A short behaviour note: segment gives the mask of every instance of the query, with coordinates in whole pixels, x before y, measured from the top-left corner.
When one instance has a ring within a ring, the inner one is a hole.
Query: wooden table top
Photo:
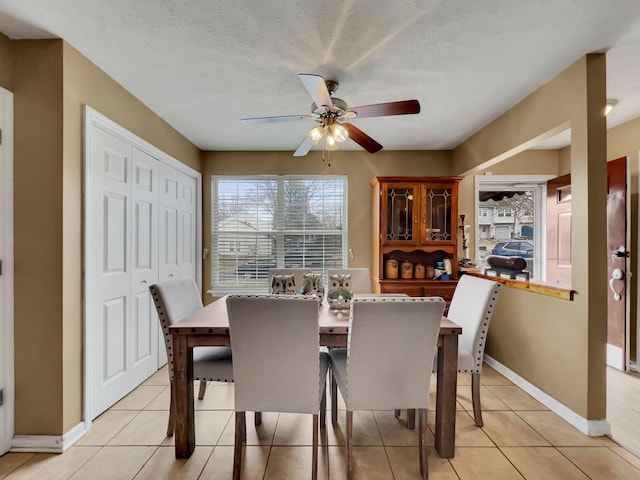
[[[175,335],[229,335],[229,327],[226,303],[226,297],[222,297],[190,316],[183,319],[170,327],[171,333]],[[347,335],[348,331],[350,309],[331,309],[325,300],[319,308],[319,334]],[[443,316],[441,323],[440,335],[458,335],[462,333],[462,327]]]

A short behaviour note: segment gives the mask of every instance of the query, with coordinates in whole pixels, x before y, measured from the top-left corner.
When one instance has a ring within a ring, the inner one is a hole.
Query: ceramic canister
[[[385,263],[385,279],[398,279],[398,269],[399,261],[393,258],[388,258]]]
[[[434,267],[430,265],[426,267],[426,278],[429,279],[433,279],[433,278],[435,274]]]
[[[414,277],[417,279],[424,279],[426,275],[426,271],[425,266],[421,263],[419,263],[415,265],[414,270]]]
[[[410,261],[406,260],[404,261],[403,261],[400,267],[400,275],[402,279],[409,279],[413,278],[413,265]]]

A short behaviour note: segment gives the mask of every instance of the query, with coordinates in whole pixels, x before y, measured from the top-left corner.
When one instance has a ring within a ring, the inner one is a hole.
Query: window
[[[212,231],[211,242],[212,294],[217,296],[229,293],[265,293],[269,291],[268,280],[270,268],[311,268],[314,273],[325,273],[327,268],[343,268],[346,264],[347,238],[347,182],[345,176],[212,176]]]
[[[512,215],[512,210],[511,208],[503,207],[499,207],[495,209],[498,217],[511,217]]]
[[[544,237],[546,189],[546,182],[552,176],[508,176],[475,176],[476,204],[476,261],[482,270],[486,265],[484,260],[489,254],[510,257],[516,256],[524,258],[528,264],[526,268],[530,273],[530,278],[536,280],[544,280],[545,237]],[[482,213],[486,210],[491,210],[496,213],[489,219]]]

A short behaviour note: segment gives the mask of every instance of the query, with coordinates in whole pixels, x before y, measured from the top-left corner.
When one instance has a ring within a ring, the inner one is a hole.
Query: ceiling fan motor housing
[[[336,97],[331,98],[334,107],[335,108],[331,109],[339,115],[341,115],[346,111],[348,107],[347,103],[343,100]],[[324,107],[318,107],[314,102],[311,107],[311,111],[317,113],[324,113],[317,110],[320,110],[324,111]]]

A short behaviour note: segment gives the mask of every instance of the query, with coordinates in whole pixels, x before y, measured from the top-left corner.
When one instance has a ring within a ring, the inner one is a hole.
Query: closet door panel
[[[148,289],[151,284],[158,281],[158,179],[159,163],[157,159],[134,147],[132,152],[133,166],[132,199],[134,212],[132,222],[132,276],[131,281],[132,299],[132,314],[130,354],[132,359],[131,374],[132,387],[136,386],[157,370],[158,343],[154,340],[158,337],[159,324],[152,298]]]
[[[180,246],[181,257],[179,263],[180,275],[184,277],[189,277],[196,278],[196,214],[197,210],[196,201],[196,180],[183,174],[182,175],[181,184],[180,213],[182,224],[182,228]]]
[[[93,180],[93,200],[88,218],[95,233],[95,251],[92,257],[95,266],[91,280],[92,298],[86,321],[91,332],[86,347],[93,357],[90,379],[91,399],[90,411],[93,418],[108,408],[132,389],[129,371],[131,363],[130,351],[131,299],[131,208],[132,149],[128,143],[101,129],[94,127],[91,155]]]
[[[159,202],[161,213],[161,218],[159,228],[160,254],[159,276],[161,280],[173,277],[196,278],[196,214],[197,210],[196,199],[196,180],[170,166],[160,163],[160,195]]]
[[[159,268],[159,275],[160,281],[170,278],[180,276],[179,265],[180,220],[179,213],[180,172],[164,164],[160,164],[160,180],[159,203],[160,213],[159,236],[160,259]]]

